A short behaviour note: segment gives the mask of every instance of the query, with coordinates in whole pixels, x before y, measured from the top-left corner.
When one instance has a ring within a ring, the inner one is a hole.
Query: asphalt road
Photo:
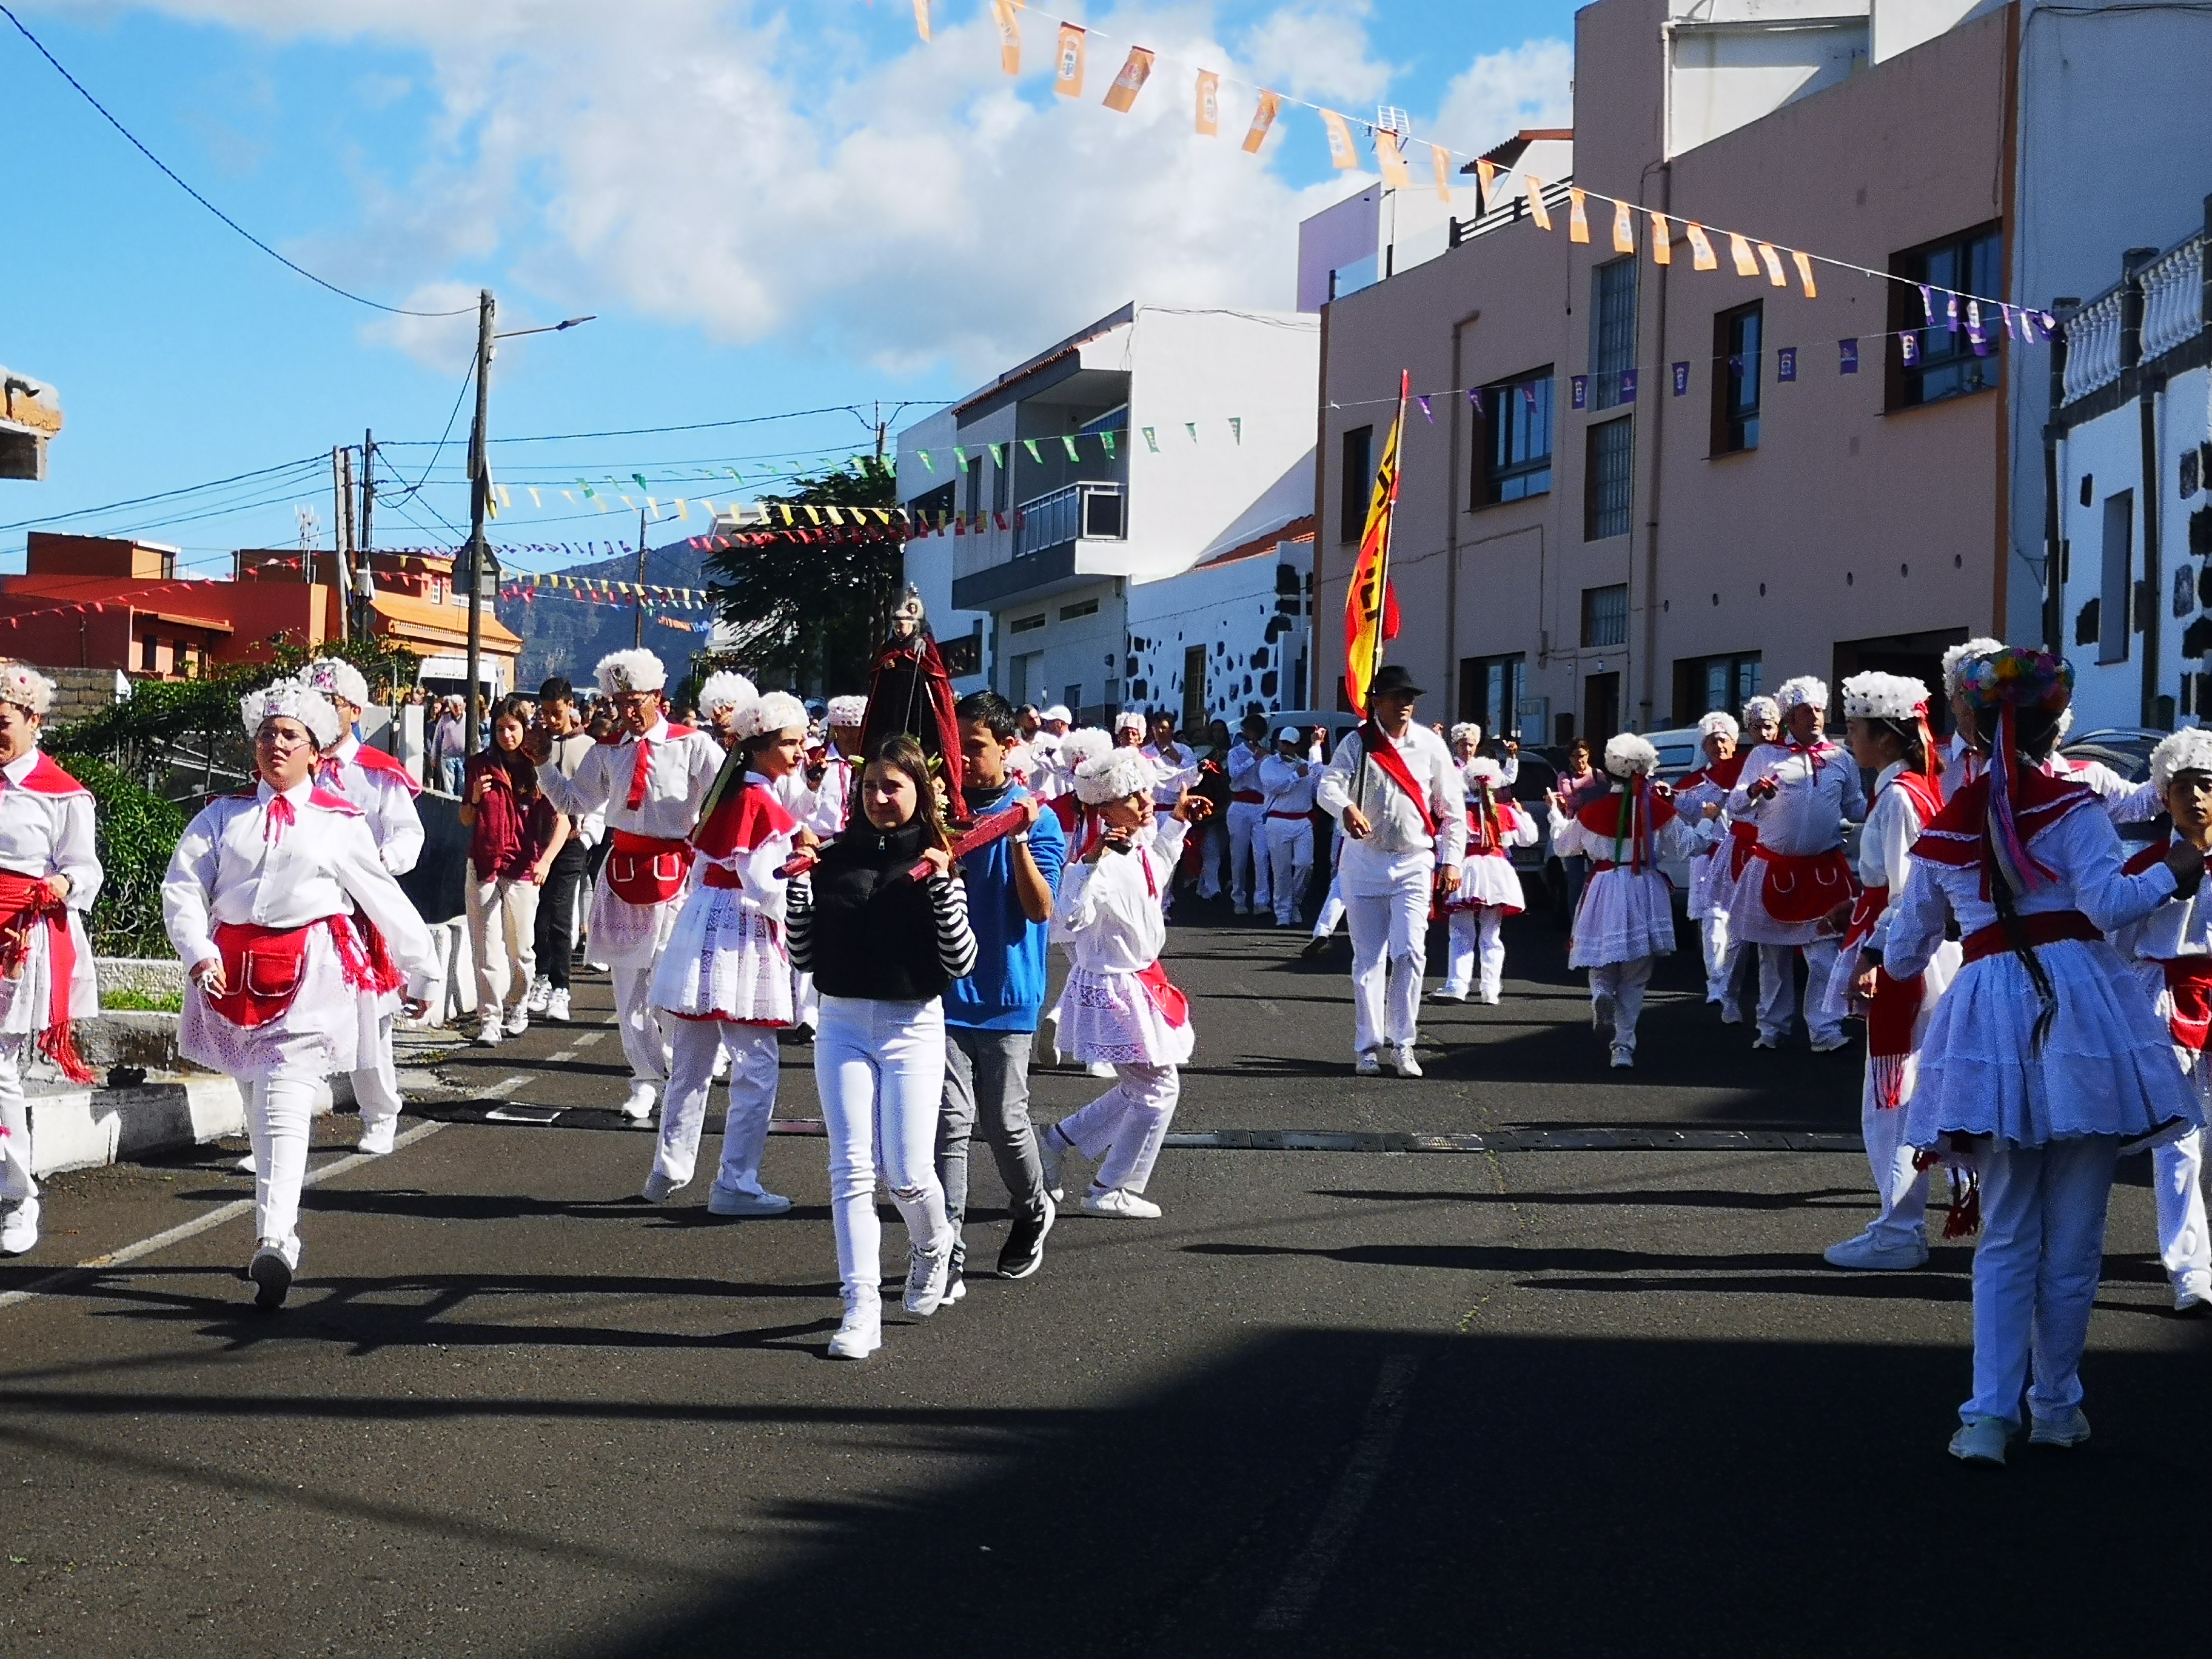
[[[1,1269],[0,1330],[0,1655],[707,1655],[787,1645],[919,1654],[2075,1653],[2175,1638],[2199,1620],[2191,1534],[2167,1511],[2212,1466],[2198,1396],[2211,1328],[2168,1315],[2141,1159],[2124,1174],[2086,1374],[2091,1444],[1970,1472],[1943,1455],[1966,1376],[1968,1251],[1954,1244],[1909,1276],[1856,1276],[1826,1269],[1818,1252],[1863,1223],[1866,1169],[1855,1145],[1857,1056],[1760,1054],[1697,1002],[1683,962],[1662,975],[1634,1073],[1607,1071],[1555,933],[1516,927],[1504,1005],[1437,1012],[1427,1079],[1353,1079],[1343,963],[1297,961],[1299,934],[1179,926],[1170,967],[1194,995],[1200,1041],[1176,1127],[1218,1143],[1168,1152],[1151,1190],[1167,1214],[1152,1224],[1066,1218],[1033,1280],[974,1279],[967,1300],[922,1324],[896,1319],[866,1365],[823,1359],[837,1310],[822,1140],[798,1132],[771,1139],[766,1174],[799,1207],[775,1222],[714,1222],[700,1185],[659,1211],[632,1203],[651,1142],[611,1114],[623,1075],[601,981],[580,996],[581,1023],[447,1060],[394,1157],[343,1166],[354,1121],[324,1125],[301,1283],[281,1316],[257,1316],[236,1276],[251,1220],[234,1217],[106,1270],[55,1272],[209,1216],[250,1191],[223,1152],[54,1181],[41,1251]],[[970,1255],[995,1255],[1004,1196],[979,1157]],[[787,1048],[782,1119],[816,1116],[806,1049]],[[1457,1145],[1460,1152],[1221,1150],[1247,1131],[1298,1146]],[[1088,1099],[1089,1079],[1041,1075],[1042,1115]],[[490,1109],[562,1108],[551,1127],[487,1121]],[[1539,1130],[1555,1145],[1680,1149],[1522,1151]]]

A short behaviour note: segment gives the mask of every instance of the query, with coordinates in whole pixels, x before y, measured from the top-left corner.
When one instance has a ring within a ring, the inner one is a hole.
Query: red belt
[[[688,857],[692,845],[685,839],[647,836],[616,828],[611,833],[610,846],[612,852],[637,855],[656,855],[676,854]]]
[[[1264,805],[1265,796],[1261,793],[1254,791],[1233,791],[1230,798],[1232,804]]]
[[[2177,1046],[2201,1054],[2207,1046],[2208,1034],[2212,1034],[2212,957],[2191,956],[2160,962],[2172,1006],[2168,1026]]]
[[[2075,909],[2032,914],[2020,918],[2019,928],[2027,945],[2033,946],[2068,940],[2102,942],[2106,936],[2085,915]],[[1963,962],[1972,963],[2012,950],[2013,943],[2002,924],[1996,924],[1966,936],[1962,945]]]
[[[1267,816],[1272,819],[1282,819],[1297,821],[1304,821],[1310,819],[1310,812],[1288,812],[1270,811]]]

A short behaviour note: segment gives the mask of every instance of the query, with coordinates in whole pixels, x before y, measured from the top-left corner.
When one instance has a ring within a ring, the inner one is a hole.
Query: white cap
[[[1074,787],[1079,803],[1095,805],[1150,793],[1158,782],[1158,769],[1137,750],[1117,749],[1083,762],[1074,771]]]
[[[757,696],[757,690],[750,680],[732,672],[722,671],[709,676],[701,687],[696,700],[698,711],[703,716],[711,716],[717,709],[739,709]]]
[[[2149,772],[2154,788],[2161,797],[2177,773],[2186,770],[2212,771],[2212,731],[2201,726],[2179,729],[2161,740],[2152,751]]]
[[[611,653],[599,659],[594,669],[594,678],[602,694],[610,696],[623,693],[660,691],[665,687],[665,668],[655,653],[639,648]]]
[[[248,694],[240,700],[243,729],[248,737],[253,736],[268,719],[281,717],[295,719],[307,727],[319,750],[337,742],[344,726],[336,708],[322,693],[298,679],[279,679],[258,691]]]
[[[339,697],[364,709],[369,705],[369,690],[364,676],[354,665],[337,659],[323,658],[309,662],[302,677],[307,684],[327,696]]]
[[[826,724],[832,727],[860,727],[865,724],[868,699],[860,696],[847,695],[832,697],[827,702],[824,717]]]
[[[809,722],[806,708],[799,698],[788,693],[778,691],[762,695],[741,710],[733,723],[733,731],[741,740],[789,730],[806,731]]]
[[[1942,659],[1942,682],[1947,699],[1956,696],[1960,692],[1961,672],[1967,664],[2004,649],[2003,641],[1987,636],[1976,636],[1946,649]]]
[[[1055,703],[1042,709],[1040,717],[1042,722],[1048,724],[1055,720],[1072,725],[1074,717],[1066,705]]]
[[[1615,735],[1606,743],[1603,753],[1604,771],[1615,777],[1625,779],[1635,776],[1649,776],[1656,768],[1659,757],[1656,748],[1642,736],[1629,732]]]
[[[1116,732],[1125,730],[1133,730],[1141,733],[1148,729],[1146,717],[1139,711],[1124,709],[1116,714],[1113,728]]]
[[[50,710],[57,684],[27,664],[9,660],[0,660],[0,702],[13,705],[41,718]]]
[[[1873,670],[1847,678],[1843,684],[1845,716],[1855,719],[1912,721],[1927,702],[1928,691],[1924,683],[1916,678]]]
[[[1714,710],[1703,716],[1697,724],[1697,729],[1701,739],[1717,736],[1724,736],[1734,741],[1740,734],[1740,726],[1735,718],[1721,710]]]
[[[1277,732],[1278,742],[1297,743],[1303,740],[1304,735],[1299,728],[1292,725],[1285,725]]]
[[[1450,726],[1449,733],[1449,741],[1455,745],[1464,740],[1480,744],[1482,738],[1482,729],[1480,725],[1473,722],[1460,722]]]
[[[1773,697],[1762,695],[1754,695],[1744,702],[1741,714],[1744,725],[1778,723],[1781,710]]]
[[[1778,689],[1776,699],[1779,710],[1785,712],[1800,706],[1810,706],[1825,712],[1829,705],[1829,687],[1815,676],[1798,676],[1786,680]]]

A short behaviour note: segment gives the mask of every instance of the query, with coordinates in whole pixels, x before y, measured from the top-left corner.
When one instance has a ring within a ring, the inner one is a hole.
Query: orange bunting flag
[[[1588,244],[1590,240],[1586,209],[1585,193],[1582,189],[1571,187],[1569,193],[1570,214],[1570,240],[1576,243]]]
[[[1020,32],[1016,0],[994,0],[994,8],[1000,40],[1002,70],[1008,75],[1018,75],[1020,65]]]
[[[1788,283],[1777,250],[1772,245],[1762,242],[1759,246],[1759,252],[1772,286],[1787,289]]]
[[[1085,31],[1079,26],[1063,22],[1059,27],[1055,65],[1054,91],[1063,96],[1079,97],[1082,92],[1085,64]]]
[[[1741,277],[1756,277],[1758,268],[1747,240],[1741,234],[1729,233],[1729,244],[1735,272]]]
[[[914,8],[916,25],[921,40],[927,44],[931,39],[930,0],[914,0]]]
[[[1474,163],[1477,174],[1480,200],[1478,205],[1479,211],[1490,211],[1495,206],[1492,198],[1498,170],[1497,165],[1486,160],[1478,159]]]
[[[1693,253],[1693,269],[1702,270],[1717,270],[1718,263],[1712,246],[1701,225],[1695,222],[1687,222],[1686,233]]]
[[[1345,117],[1334,112],[1323,109],[1319,112],[1324,124],[1333,166],[1336,170],[1351,170],[1358,167],[1358,159]]]
[[[1401,392],[1397,416],[1391,426],[1373,482],[1358,551],[1348,585],[1345,618],[1345,685],[1353,713],[1366,716],[1367,692],[1382,662],[1384,644],[1400,631],[1397,608],[1389,580],[1390,532],[1398,489],[1400,443],[1410,376],[1401,373]],[[1346,477],[1340,487],[1349,490],[1356,482]]]
[[[1218,76],[1216,72],[1200,70],[1197,72],[1195,91],[1195,131],[1200,136],[1215,137],[1218,135],[1219,111]]]
[[[1431,156],[1435,183],[1438,197],[1449,204],[1452,198],[1449,153],[1441,146],[1431,144],[1429,147]]]
[[[1279,111],[1281,100],[1279,94],[1261,88],[1253,118],[1242,147],[1246,153],[1255,154],[1261,149]]]
[[[1376,133],[1376,151],[1381,174],[1386,187],[1395,190],[1410,189],[1411,178],[1395,132],[1388,128],[1377,127]]]
[[[1805,297],[1809,300],[1818,298],[1818,289],[1814,276],[1810,258],[1802,251],[1793,251],[1792,258],[1803,288]]]
[[[1522,178],[1531,215],[1538,228],[1549,233],[1553,228],[1548,210],[1542,198],[1543,185],[1541,180],[1534,174],[1522,173]]]
[[[1124,64],[1103,100],[1106,107],[1119,112],[1128,112],[1150,74],[1155,54],[1146,48],[1133,46]]]
[[[1672,264],[1671,232],[1668,216],[1652,210],[1650,214],[1651,255],[1655,264],[1663,265]]]
[[[1623,201],[1617,201],[1614,205],[1613,233],[1613,246],[1615,253],[1632,254],[1635,252],[1635,243],[1632,213],[1629,204]]]

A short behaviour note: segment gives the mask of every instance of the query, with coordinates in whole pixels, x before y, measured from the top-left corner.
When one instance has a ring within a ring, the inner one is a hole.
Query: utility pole
[[[637,587],[634,645],[642,648],[644,620],[643,613],[645,602],[644,587],[647,572],[647,508],[640,507],[639,541],[636,577]]]
[[[375,450],[372,432],[365,428],[360,483],[360,512],[356,547],[358,570],[356,592],[348,595],[348,605],[355,607],[360,636],[367,639],[374,631],[373,605],[374,582],[370,569],[370,551],[373,548],[373,514],[374,500],[374,459]]]
[[[874,456],[878,465],[884,461],[885,456],[887,424],[883,418],[880,400],[873,404],[876,419],[873,423],[875,438]]]
[[[495,306],[491,290],[483,289],[479,295],[479,326],[476,366],[476,405],[469,459],[469,471],[471,481],[471,526],[468,555],[468,611],[464,726],[468,752],[474,753],[482,744],[479,715],[483,600],[491,572],[484,532],[491,487],[488,463],[488,380],[493,354],[493,336]]]
[[[350,448],[341,447],[333,450],[335,509],[334,544],[335,626],[337,638],[343,641],[349,637],[349,554],[352,547],[355,509]]]

